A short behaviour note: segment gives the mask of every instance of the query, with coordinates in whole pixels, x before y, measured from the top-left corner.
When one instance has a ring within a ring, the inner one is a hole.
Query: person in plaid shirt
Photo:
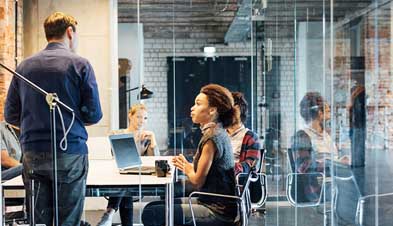
[[[244,123],[246,122],[248,109],[248,104],[244,97],[243,93],[237,92],[232,92],[233,97],[236,111],[235,119],[232,126],[227,129],[227,132],[230,138],[233,150],[235,162],[235,174],[244,173],[248,173],[254,161],[257,161],[256,169],[259,171],[261,158],[261,146],[257,134],[249,129],[245,127]]]
[[[343,164],[349,164],[350,160],[349,156],[345,155],[340,157],[337,149],[325,126],[330,120],[330,107],[319,92],[308,92],[302,99],[299,106],[300,108],[300,114],[306,124],[304,128],[296,132],[296,133],[292,139],[292,146],[293,156],[295,163],[295,169],[297,173],[309,173],[324,172],[325,176],[329,176],[329,166],[325,164],[325,160],[333,158],[332,160],[337,161]],[[318,200],[321,194],[321,189],[322,185],[318,180],[318,176],[315,174],[306,174],[299,176],[298,175],[297,184],[298,201],[309,202],[314,202]],[[326,194],[329,194],[330,187],[326,187]]]

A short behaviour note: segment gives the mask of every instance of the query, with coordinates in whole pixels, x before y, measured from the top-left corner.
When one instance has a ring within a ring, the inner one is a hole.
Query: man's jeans
[[[88,160],[87,155],[69,154],[58,151],[57,157],[58,201],[59,225],[66,226],[72,226],[79,225],[83,209],[84,204],[86,180],[88,169]],[[23,179],[26,191],[26,198],[29,200],[31,192],[31,181],[34,180],[34,185],[35,223],[45,224],[49,226],[53,224],[53,194],[52,183],[53,179],[52,170],[52,152],[43,152],[25,151],[23,158]],[[28,201],[27,209],[30,208]]]

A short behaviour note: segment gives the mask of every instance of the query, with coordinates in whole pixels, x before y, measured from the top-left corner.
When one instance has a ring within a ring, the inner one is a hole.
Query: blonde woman
[[[148,119],[147,108],[142,104],[134,104],[130,109],[128,114],[129,124],[128,128],[110,132],[114,134],[133,133],[136,145],[140,156],[159,156],[159,151],[155,137],[154,133],[151,131],[145,130],[145,125]],[[112,218],[115,212],[119,209],[122,226],[132,226],[133,214],[133,197],[123,197],[121,193],[115,197],[110,197],[108,202],[107,209],[97,226],[108,226],[112,225]]]
[[[140,156],[159,156],[159,149],[158,149],[154,133],[151,131],[145,130],[145,125],[147,121],[148,117],[147,108],[142,104],[135,104],[130,108],[128,113],[129,125],[126,129],[111,132],[114,134],[133,133],[134,137]]]

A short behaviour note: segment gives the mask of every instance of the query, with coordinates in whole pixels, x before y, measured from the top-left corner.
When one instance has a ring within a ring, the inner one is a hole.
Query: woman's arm
[[[198,162],[197,170],[195,173],[194,169],[193,164],[188,162],[185,157],[181,154],[177,157],[175,157],[172,161],[175,166],[186,174],[191,184],[198,189],[199,189],[203,186],[205,182],[211,166],[213,161],[216,150],[214,143],[210,139],[203,147],[200,158]]]
[[[16,160],[10,156],[9,155],[7,150],[1,150],[1,166],[8,168],[16,167],[17,166],[21,164]]]
[[[142,132],[141,136],[141,140],[145,140],[146,141],[146,145],[145,150],[147,156],[158,156],[160,155],[159,150],[157,146],[157,143],[155,138],[155,134],[151,131],[148,131],[146,130]]]

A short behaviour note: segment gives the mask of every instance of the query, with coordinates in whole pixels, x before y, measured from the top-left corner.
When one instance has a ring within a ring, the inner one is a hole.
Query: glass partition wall
[[[251,17],[252,1],[243,2],[222,0],[218,1],[169,1],[119,1],[118,7],[119,25],[119,40],[134,26],[140,28],[130,33],[136,37],[132,40],[126,38],[122,45],[119,41],[119,58],[122,51],[129,56],[133,64],[129,84],[139,80],[139,84],[127,85],[127,89],[143,85],[154,93],[152,98],[143,100],[137,97],[138,90],[128,92],[138,98],[122,95],[128,108],[133,104],[141,102],[145,105],[149,113],[146,127],[154,132],[161,155],[175,155],[184,154],[188,160],[192,161],[202,135],[199,125],[193,124],[190,115],[195,98],[203,86],[212,83],[223,85],[230,90],[243,92],[249,104],[248,111],[247,127],[256,131],[261,115],[257,115],[257,110],[256,106],[261,97],[257,92],[261,84],[261,77],[257,71],[261,72],[261,53],[256,53],[253,42],[260,46],[261,42],[255,40]],[[179,180],[184,179],[185,175],[179,174]],[[131,50],[129,46],[136,46],[137,50]],[[131,59],[134,55],[139,61]],[[179,195],[185,195],[184,189]],[[138,218],[136,222],[140,223],[142,219]],[[140,67],[132,74],[135,67]],[[123,113],[123,120],[127,117]],[[141,207],[139,215],[143,212]]]
[[[119,1],[119,41],[127,31],[133,38],[126,38],[124,43],[119,43],[119,58],[122,52],[128,53],[132,69],[125,90],[125,109],[136,103],[143,102],[149,111],[147,128],[155,133],[161,155],[173,155],[184,154],[191,162],[202,135],[199,126],[192,123],[190,116],[190,108],[201,87],[210,83],[217,83],[233,91],[243,92],[248,103],[248,119],[244,125],[257,133],[264,156],[262,167],[263,175],[258,182],[267,197],[263,202],[253,201],[253,208],[260,211],[250,216],[250,225],[387,225],[392,182],[390,178],[393,173],[390,168],[390,127],[392,88],[390,84],[391,18],[392,3],[388,1],[263,1],[247,1],[218,0],[214,1]],[[155,93],[152,98],[144,100],[139,97],[142,85]],[[252,190],[251,196],[260,197],[260,191]],[[126,122],[125,110],[119,121]],[[141,207],[137,222],[141,222]]]
[[[392,218],[386,215],[392,199],[390,160],[390,117],[391,87],[390,83],[391,15],[392,5],[391,1],[294,1],[288,2],[268,1],[267,6],[256,26],[263,26],[263,45],[260,51],[264,52],[266,65],[262,74],[264,103],[261,108],[263,131],[266,157],[265,164],[267,176],[268,194],[265,223],[276,225],[388,225]],[[280,150],[283,161],[277,156],[275,150]],[[275,114],[274,105],[279,102],[279,110]]]
[[[392,1],[372,1],[355,12],[348,13],[344,19],[335,22],[335,32],[332,36],[335,42],[331,51],[335,57],[332,66],[332,76],[335,81],[333,108],[335,112],[337,141],[341,138],[342,150],[350,154],[352,167],[349,173],[336,168],[336,174],[339,175],[335,181],[337,197],[337,221],[344,221],[355,222],[360,225],[388,225],[392,218],[386,215],[392,200],[391,188],[392,182],[391,178],[392,172],[390,165],[392,156],[390,148],[391,138],[390,126],[391,108],[390,60],[391,42],[391,23]],[[349,137],[345,137],[345,130],[349,131]],[[336,4],[333,9],[338,10]],[[348,176],[352,180],[347,180]]]

